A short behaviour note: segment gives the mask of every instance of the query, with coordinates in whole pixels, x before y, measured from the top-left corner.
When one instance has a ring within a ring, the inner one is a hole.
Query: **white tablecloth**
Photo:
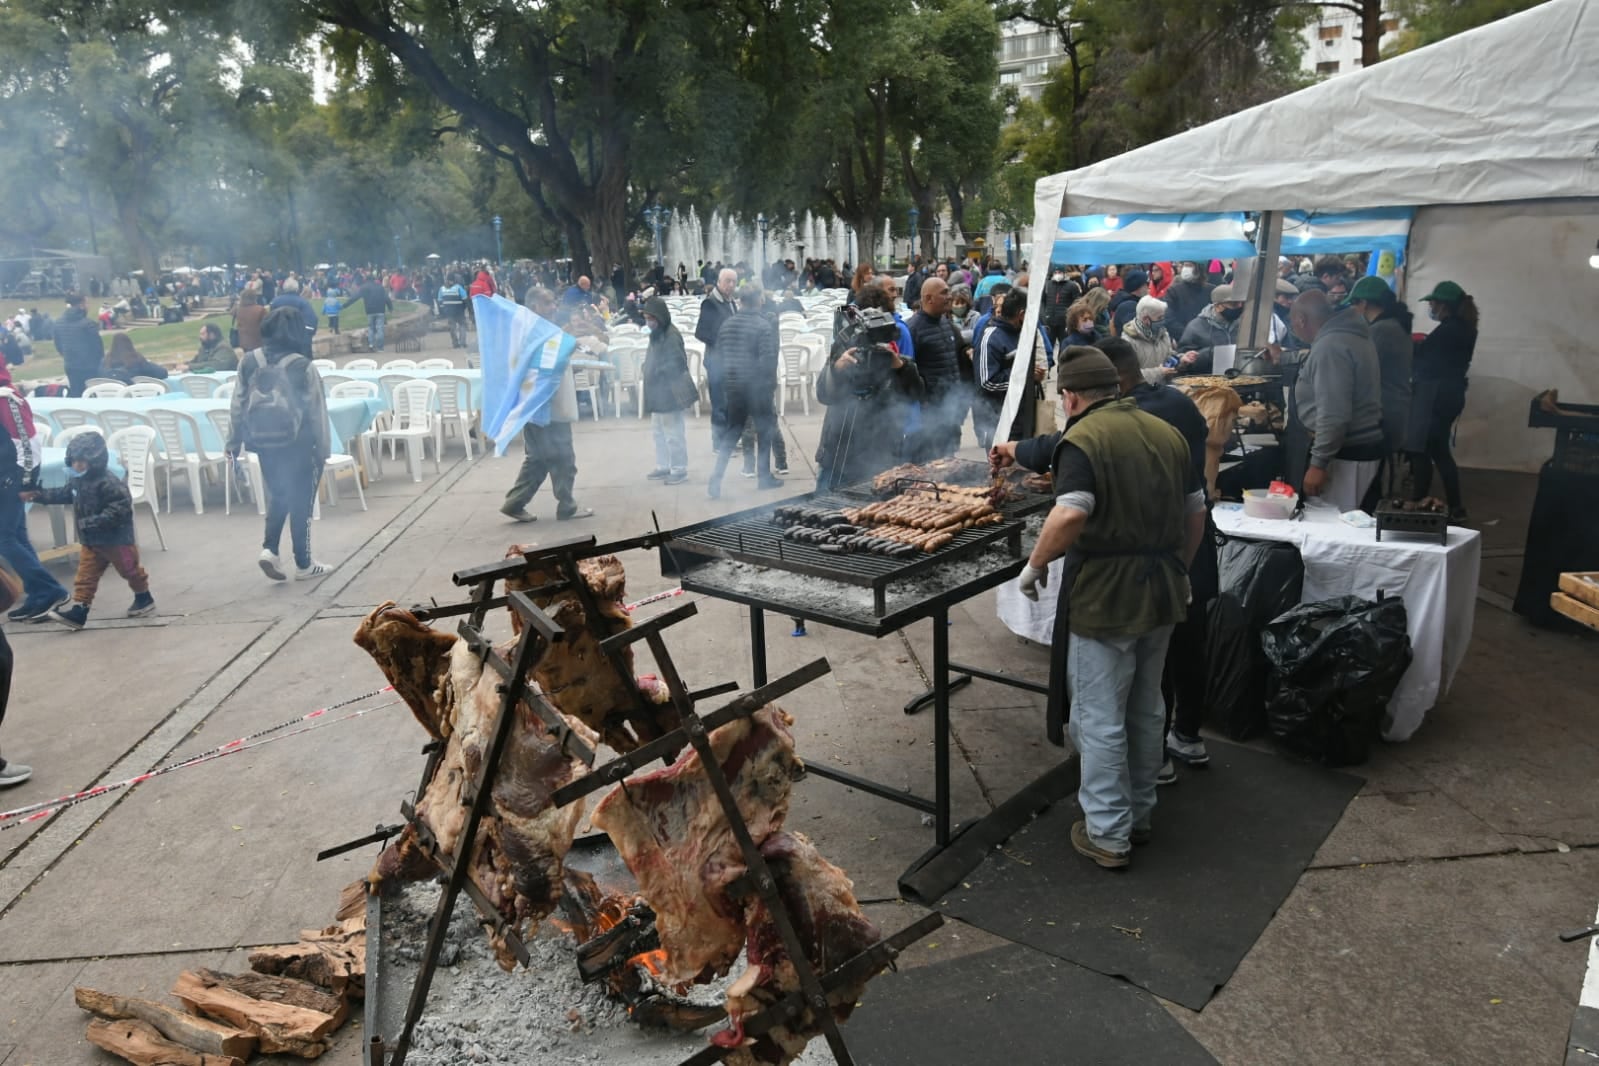
[[[1471,640],[1481,558],[1481,538],[1475,531],[1451,526],[1447,546],[1412,536],[1390,536],[1376,543],[1374,529],[1359,529],[1344,523],[1334,509],[1311,502],[1300,521],[1257,520],[1224,503],[1213,514],[1219,530],[1236,537],[1294,543],[1306,566],[1301,602],[1309,603],[1351,595],[1374,600],[1378,591],[1405,599],[1414,659],[1390,702],[1383,735],[1389,741],[1405,741],[1419,728],[1427,712],[1447,693]],[[1050,568],[1050,581],[1036,603],[1021,596],[1012,582],[997,589],[998,617],[1014,634],[1046,644],[1052,640],[1061,562],[1057,560]]]

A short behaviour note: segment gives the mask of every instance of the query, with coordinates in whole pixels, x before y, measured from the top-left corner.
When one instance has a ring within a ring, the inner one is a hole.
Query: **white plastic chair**
[[[384,370],[413,370],[418,368],[418,363],[414,360],[400,358],[389,360],[380,365],[377,369]]]
[[[116,381],[106,381],[86,387],[82,395],[83,399],[124,398],[127,394],[128,386]]]
[[[99,431],[98,413],[80,409],[60,408],[50,412],[48,416],[50,420],[62,435],[61,439],[66,439],[67,432],[76,427],[90,426]]]
[[[115,378],[101,376],[88,379],[85,383],[85,388],[106,384],[117,385],[123,385],[121,381]]]
[[[357,491],[362,510],[368,510],[361,485],[360,468],[355,458],[349,454],[334,453],[327,456],[321,487],[327,490],[330,503],[336,505],[338,501],[337,474],[341,472],[349,472]],[[313,519],[321,519],[321,491],[314,500]]]
[[[477,416],[470,406],[471,381],[460,375],[440,374],[427,379],[436,385],[439,404],[439,416],[435,443],[436,455],[441,453],[444,438],[452,427],[459,432],[469,462],[474,458],[472,436]]]
[[[85,423],[64,428],[56,439],[53,446],[58,448],[65,449],[73,438],[84,433],[92,433],[104,436],[104,431],[97,425]]]
[[[332,390],[338,385],[352,382],[356,379],[340,374],[320,374],[320,379],[322,383],[325,395],[332,396]]]
[[[192,398],[203,399],[208,399],[213,397],[218,389],[227,379],[222,379],[206,374],[190,374],[179,378],[179,385],[183,392]]]
[[[311,360],[312,365],[321,373],[337,370],[337,365],[334,360],[325,358],[319,358]]]
[[[155,384],[160,386],[164,392],[170,390],[170,378],[163,379],[151,376],[139,375],[135,375],[132,382],[134,385],[143,384]]]
[[[218,385],[212,396],[213,399],[231,399],[234,394],[237,383],[237,379],[230,379]]]
[[[52,429],[50,425],[41,418],[35,421],[35,433],[39,440],[39,447],[45,447],[51,446],[52,434]]]
[[[706,388],[706,381],[703,369],[703,347],[686,346],[686,356],[690,375],[698,391],[698,398],[694,402],[694,414],[696,418],[700,417],[702,404]]]
[[[167,490],[167,510],[171,513],[172,502],[171,473],[176,466],[186,473],[190,492],[196,514],[204,514],[202,472],[211,469],[221,470],[226,478],[227,463],[223,454],[209,454],[205,449],[204,436],[199,422],[190,413],[164,408],[154,408],[145,413],[160,435],[165,459]],[[189,431],[194,447],[193,451],[189,450],[184,441],[184,429]]]
[[[127,387],[124,395],[129,398],[146,398],[167,395],[169,390],[164,382],[152,380],[137,380]]]
[[[437,397],[437,387],[430,379],[407,380],[395,388],[393,396],[391,425],[377,432],[378,440],[389,442],[392,454],[396,444],[403,443],[406,448],[408,469],[414,482],[421,481],[421,469],[417,449],[421,449],[420,460],[425,461],[426,444],[430,439],[435,442],[435,469],[441,473],[442,468],[436,440],[433,408]]]
[[[598,372],[591,370],[573,370],[575,389],[578,393],[588,392],[590,401],[590,405],[596,420],[600,418]]]
[[[238,459],[247,466],[249,480],[246,486],[259,514],[264,515],[266,510],[265,484],[258,456],[254,452],[244,451]],[[204,413],[217,432],[218,436],[224,443],[224,450],[232,435],[231,411],[227,410],[209,410]],[[234,479],[234,464],[227,462],[224,452],[224,493],[225,515],[231,515],[231,500],[239,494],[240,485]]]
[[[457,369],[452,359],[437,357],[424,359],[417,362],[416,368],[423,370],[452,370]]]
[[[159,521],[159,507],[151,488],[154,477],[154,443],[158,436],[155,429],[145,424],[118,430],[107,439],[107,448],[117,455],[126,472],[127,483],[134,508],[143,503],[151,508],[152,518],[162,550],[167,551]]]
[[[148,421],[143,414],[129,410],[107,410],[96,413],[96,419],[104,431],[108,434],[114,434],[130,428],[149,425]]]
[[[797,389],[806,415],[810,414],[808,401],[810,389],[807,367],[809,362],[809,348],[791,343],[780,345],[778,415],[784,414],[787,395],[790,389]]]
[[[342,369],[351,371],[362,370],[376,370],[379,368],[376,359],[364,357],[362,358],[352,359],[345,363]]]
[[[616,366],[611,377],[614,405],[618,415],[621,416],[623,397],[626,390],[631,389],[635,393],[637,411],[640,419],[644,418],[642,387],[642,368],[645,352],[624,351],[618,354],[613,351]]]

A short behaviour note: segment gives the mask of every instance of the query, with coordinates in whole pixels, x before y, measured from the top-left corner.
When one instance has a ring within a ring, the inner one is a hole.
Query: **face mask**
[[[1057,272],[1052,277],[1055,282],[1059,283],[1065,281],[1065,273]]]
[[[653,333],[655,327],[649,323],[645,323],[644,328],[645,332],[649,333]]]
[[[1224,318],[1229,321],[1236,321],[1242,314],[1243,308],[1239,307],[1228,307],[1223,309],[1221,313]]]
[[[1196,280],[1197,276],[1197,270],[1192,267],[1184,267],[1181,272],[1182,281],[1189,282]]]
[[[1156,330],[1163,327],[1163,319],[1153,320],[1147,323],[1147,328],[1151,330]]]
[[[1429,316],[1434,321],[1441,321],[1442,317],[1436,307],[1429,307]]]
[[[74,467],[69,467],[67,471],[69,477],[74,478],[80,478],[86,475],[87,469],[83,470],[79,470]]]

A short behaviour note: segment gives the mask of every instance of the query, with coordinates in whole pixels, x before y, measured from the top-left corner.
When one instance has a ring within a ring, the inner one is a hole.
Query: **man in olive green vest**
[[[1081,767],[1079,802],[1086,817],[1072,828],[1073,848],[1107,869],[1128,866],[1131,845],[1149,840],[1157,779],[1164,757],[1164,707],[1160,679],[1173,626],[1186,617],[1189,594],[1187,568],[1201,543],[1205,519],[1204,492],[1182,436],[1163,420],[1139,410],[1134,399],[1119,397],[1119,376],[1107,356],[1096,348],[1068,347],[1057,365],[1058,382],[1070,423],[1053,459],[1055,503],[1021,576],[1019,590],[1033,599],[1047,578],[1049,562],[1073,548],[1083,561],[1071,587],[1069,633],[1055,632],[1053,655],[1065,655],[1072,710],[1070,729]]]

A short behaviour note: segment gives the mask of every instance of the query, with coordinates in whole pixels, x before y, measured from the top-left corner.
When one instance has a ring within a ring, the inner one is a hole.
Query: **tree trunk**
[[[159,267],[154,249],[140,222],[140,194],[127,184],[117,188],[113,194],[119,222],[130,255],[144,272],[145,285],[153,285],[159,276]]]
[[[1380,40],[1384,32],[1382,16],[1382,0],[1360,0],[1361,12],[1361,25],[1362,67],[1371,67],[1380,61]]]

